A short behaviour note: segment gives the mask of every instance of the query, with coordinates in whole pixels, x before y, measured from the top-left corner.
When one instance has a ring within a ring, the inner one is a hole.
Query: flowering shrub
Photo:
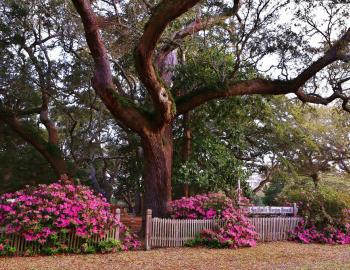
[[[328,226],[338,227],[342,227],[349,223],[350,219],[349,220],[350,215],[347,211],[350,207],[350,196],[344,192],[341,192],[329,187],[320,185],[316,190],[312,185],[311,187],[305,186],[293,186],[281,194],[279,198],[279,203],[286,205],[289,203],[296,203],[298,207],[298,214],[304,218],[308,227],[315,226],[320,230]]]
[[[170,205],[170,214],[172,218],[177,219],[219,219],[223,217],[223,211],[227,209],[234,211],[234,205],[232,200],[223,194],[219,193],[209,193],[205,194],[198,195],[191,197],[172,201]]]
[[[125,235],[125,243],[122,243],[122,249],[127,250],[140,247],[140,244],[117,219],[115,215],[111,213],[109,203],[100,195],[94,195],[92,190],[88,187],[80,185],[74,185],[70,180],[61,180],[57,183],[30,188],[11,193],[5,194],[0,197],[0,227],[5,227],[7,233],[21,235],[28,241],[34,241],[40,243],[43,247],[44,253],[53,254],[67,251],[64,244],[58,242],[58,234],[73,233],[85,239],[87,243],[95,235],[103,236],[107,230],[118,225],[121,227],[121,236]]]
[[[254,230],[254,226],[250,224],[248,219],[240,209],[231,209],[229,210],[225,209],[222,214],[222,220],[224,221],[224,225],[220,228],[216,230],[203,230],[194,240],[190,240],[187,244],[189,246],[200,245],[204,245],[213,248],[231,248],[248,247],[252,247],[256,245],[257,238],[257,234]]]
[[[306,244],[311,243],[336,244],[350,244],[350,224],[348,224],[342,228],[338,228],[330,225],[320,229],[313,225],[309,224],[302,220],[291,234],[289,240],[304,243]]]
[[[298,213],[304,218],[290,234],[289,240],[304,243],[344,244],[350,244],[350,217],[349,213],[350,201],[350,197],[346,194],[337,191],[329,187],[323,186],[317,188],[312,187],[300,187],[296,186],[284,192],[280,198],[286,202],[296,202],[299,209]]]
[[[122,242],[121,246],[121,250],[126,251],[133,250],[137,250],[141,248],[142,244],[138,239],[137,235],[136,235],[129,230],[124,224],[120,223],[120,237]]]
[[[223,194],[217,193],[208,193],[210,194],[198,195],[188,198],[184,198],[172,202],[171,207],[171,217],[181,219],[219,219],[224,222],[223,226],[217,230],[205,230],[198,235],[194,240],[191,240],[186,244],[190,246],[199,245],[205,245],[209,247],[224,248],[232,248],[256,246],[257,234],[254,230],[254,226],[250,224],[248,219],[243,210],[234,207],[233,201]]]
[[[35,188],[29,188],[13,193],[6,194],[0,197],[0,226],[6,227],[7,233],[16,233],[24,236],[27,241],[36,241],[42,244],[46,242],[50,235],[54,235],[60,232],[73,232],[79,236],[88,238],[96,234],[103,236],[106,230],[118,224],[115,216],[111,214],[109,205],[101,195],[95,196],[92,191],[87,187],[79,185],[75,185],[67,181],[58,181],[60,182],[48,185],[40,185]]]

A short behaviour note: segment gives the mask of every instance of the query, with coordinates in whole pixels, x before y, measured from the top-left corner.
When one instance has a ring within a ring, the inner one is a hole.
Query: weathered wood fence
[[[12,246],[16,248],[16,255],[23,255],[29,250],[30,250],[38,254],[42,248],[42,245],[30,241],[26,241],[24,237],[14,234],[7,234],[4,228],[0,228],[0,238],[4,238],[9,240]],[[74,249],[80,249],[82,245],[87,241],[86,239],[78,236],[73,233],[68,233],[66,234],[58,234],[58,240],[60,243],[65,244],[67,248]],[[106,232],[104,236],[102,237],[95,235],[89,240],[92,245],[96,245],[100,242],[108,239],[112,239],[119,240],[120,230],[118,225],[117,227],[113,228]],[[116,215],[119,221],[120,219],[120,209],[116,209]]]
[[[147,251],[153,247],[177,247],[184,246],[185,242],[193,238],[204,229],[214,229],[224,224],[222,220],[180,220],[172,219],[152,218],[151,210],[148,210],[146,220],[146,234],[145,243]],[[258,241],[277,241],[286,240],[288,237],[288,232],[293,230],[301,219],[300,217],[290,217],[286,216],[272,217],[263,217],[249,217],[250,221],[255,227],[255,229],[258,234]]]

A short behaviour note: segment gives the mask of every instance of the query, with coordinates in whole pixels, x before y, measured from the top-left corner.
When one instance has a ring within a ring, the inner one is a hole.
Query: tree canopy
[[[172,190],[172,183],[191,184],[193,189],[232,189],[238,178],[244,180],[251,170],[263,173],[269,183],[274,172],[293,168],[299,174],[314,175],[336,164],[337,168],[349,172],[347,116],[338,110],[349,111],[349,83],[350,37],[348,5],[339,1],[255,0],[218,1],[214,0],[120,0],[37,0],[31,1],[5,0],[0,3],[0,125],[1,135],[0,158],[12,157],[16,164],[26,164],[28,169],[43,174],[16,175],[21,171],[5,162],[0,169],[1,177],[10,181],[51,178],[64,174],[80,178],[108,197],[114,196],[132,202],[144,192],[144,207],[153,209],[155,217],[166,214],[168,204],[177,189]],[[300,108],[300,103],[316,104],[310,109]],[[318,106],[331,104],[331,109],[322,109]],[[49,173],[47,163],[53,169]]]

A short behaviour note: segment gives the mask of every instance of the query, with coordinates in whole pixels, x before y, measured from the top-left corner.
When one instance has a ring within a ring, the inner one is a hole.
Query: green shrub
[[[55,255],[59,253],[60,253],[60,249],[56,247],[50,247],[44,246],[41,250],[41,254],[46,255]]]
[[[109,239],[99,242],[98,245],[97,250],[102,253],[108,253],[112,252],[121,251],[122,249],[121,242],[117,240],[113,239]]]
[[[0,238],[0,256],[10,256],[15,254],[17,250],[16,247],[11,246],[10,241],[11,240]]]
[[[96,253],[96,248],[92,245],[88,243],[85,243],[81,245],[81,252],[84,253],[88,254],[92,254]]]
[[[278,199],[281,204],[290,203],[297,203],[299,209],[298,213],[303,217],[307,223],[311,223],[318,228],[322,228],[329,225],[338,227],[343,226],[349,222],[349,217],[348,210],[350,207],[350,196],[344,192],[340,192],[330,187],[325,186],[321,186],[317,188],[310,186],[294,185],[281,193]]]
[[[200,232],[198,235],[197,233],[194,239],[191,239],[185,242],[185,246],[188,247],[204,246],[210,248],[215,248],[220,249],[218,248],[223,248],[223,245],[218,241],[220,240],[214,239],[208,240],[207,238],[203,237],[202,236]]]

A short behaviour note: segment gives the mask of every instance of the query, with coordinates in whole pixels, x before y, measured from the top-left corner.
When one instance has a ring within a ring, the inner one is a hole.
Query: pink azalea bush
[[[300,242],[306,244],[312,243],[331,244],[350,244],[350,224],[346,224],[343,228],[341,228],[334,226],[328,225],[323,228],[317,228],[315,225],[309,224],[303,220],[302,220],[290,235],[289,240],[294,241]]]
[[[257,238],[257,234],[253,225],[249,223],[249,220],[246,214],[243,210],[236,207],[231,199],[220,193],[208,193],[210,194],[199,195],[174,201],[171,204],[171,217],[179,219],[220,219],[224,225],[215,230],[203,230],[194,240],[190,240],[187,244],[188,246],[203,245],[210,247],[221,248],[228,248],[251,247],[256,245]]]
[[[142,244],[138,239],[137,235],[131,232],[124,224],[120,223],[120,230],[121,246],[121,250],[124,251],[138,250],[141,249],[142,245]]]
[[[242,210],[238,209],[234,209],[234,211],[230,210],[230,211],[225,210],[223,213],[223,217],[224,225],[216,230],[205,230],[201,232],[199,242],[205,245],[210,247],[225,248],[231,248],[235,249],[241,247],[251,247],[256,246],[257,238],[257,234],[253,225],[249,223],[247,216],[242,213]]]
[[[307,244],[310,243],[335,244],[350,244],[350,214],[349,210],[350,204],[350,196],[343,192],[340,192],[330,187],[321,185],[317,188],[310,186],[300,186],[296,185],[291,188],[286,190],[279,198],[281,203],[294,202],[298,204],[298,214],[304,218],[290,234],[289,240]]]
[[[170,214],[172,218],[177,219],[219,219],[223,217],[223,210],[234,210],[234,202],[229,198],[223,194],[219,193],[209,193],[207,194],[202,194],[190,197],[172,201],[170,205]]]
[[[48,185],[40,185],[37,187],[31,187],[12,193],[5,194],[0,197],[0,227],[5,227],[7,233],[21,235],[28,241],[34,241],[44,245],[49,245],[52,240],[57,240],[58,233],[73,233],[87,240],[87,241],[95,235],[103,236],[108,229],[120,225],[122,236],[125,235],[126,242],[122,244],[122,249],[127,250],[139,247],[140,243],[129,232],[125,226],[121,224],[110,210],[110,205],[102,195],[94,195],[93,191],[88,187],[80,185],[74,185],[72,181],[66,180],[61,180],[56,183]],[[130,236],[133,240],[129,240]]]

